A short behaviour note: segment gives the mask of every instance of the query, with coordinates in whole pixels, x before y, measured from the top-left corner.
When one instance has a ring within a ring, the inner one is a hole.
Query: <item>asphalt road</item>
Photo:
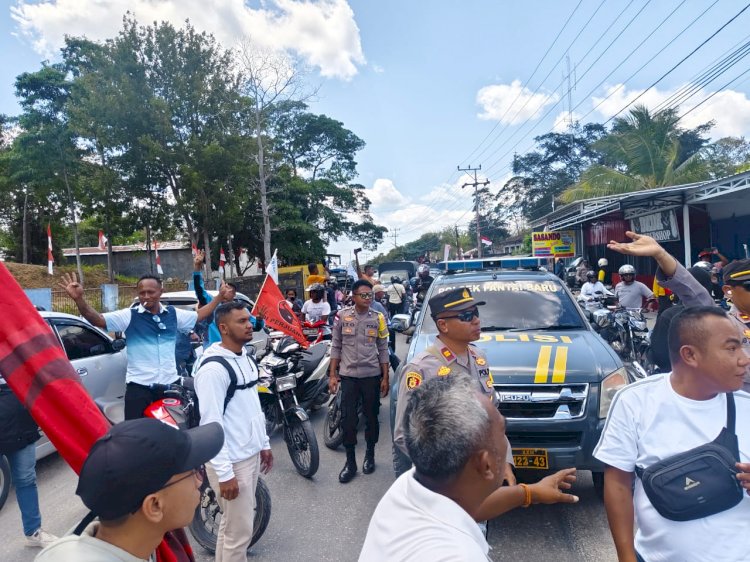
[[[376,451],[376,472],[370,475],[360,474],[346,486],[338,483],[337,476],[344,463],[344,450],[331,451],[322,444],[323,409],[312,414],[321,452],[320,469],[311,481],[300,477],[294,469],[279,430],[270,438],[276,462],[272,473],[265,477],[272,496],[272,516],[265,534],[253,549],[250,560],[307,561],[355,561],[365,537],[370,517],[380,499],[394,480],[390,462],[388,398],[381,408],[381,440]],[[583,472],[573,491],[582,499],[575,505],[541,506],[515,510],[490,522],[489,538],[492,559],[498,561],[511,560],[529,562],[554,560],[558,562],[577,561],[605,562],[616,560],[603,506],[595,494],[589,473]],[[38,483],[44,529],[59,535],[65,534],[85,515],[86,509],[75,494],[76,476],[63,460],[56,454],[38,462]],[[10,562],[32,561],[38,550],[24,547],[19,513],[13,492],[0,513],[0,560]],[[208,562],[214,558],[194,542],[197,561]],[[403,336],[399,335],[399,356],[407,350]],[[362,464],[363,444],[358,451],[358,463]]]

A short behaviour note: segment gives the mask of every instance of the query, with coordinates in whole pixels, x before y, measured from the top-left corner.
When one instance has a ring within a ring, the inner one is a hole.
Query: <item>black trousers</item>
[[[379,433],[380,387],[382,376],[362,378],[356,378],[342,376],[340,380],[342,395],[342,418],[343,446],[348,447],[356,446],[357,440],[358,410],[357,406],[361,400],[362,412],[365,418],[365,439],[368,446],[378,443]]]
[[[126,420],[135,419],[139,419],[145,417],[144,410],[152,403],[164,397],[162,391],[152,391],[149,387],[135,383],[129,382],[126,387],[124,402],[124,414]]]

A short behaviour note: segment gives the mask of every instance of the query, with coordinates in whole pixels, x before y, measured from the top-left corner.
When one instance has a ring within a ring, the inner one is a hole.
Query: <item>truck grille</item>
[[[561,432],[553,433],[531,432],[514,432],[510,431],[505,434],[513,447],[536,448],[549,448],[564,447],[568,448],[579,447],[581,444],[581,432]]]
[[[544,384],[522,385],[495,385],[498,407],[501,413],[508,419],[556,419],[563,420],[580,418],[584,416],[589,387],[587,382],[577,384]]]

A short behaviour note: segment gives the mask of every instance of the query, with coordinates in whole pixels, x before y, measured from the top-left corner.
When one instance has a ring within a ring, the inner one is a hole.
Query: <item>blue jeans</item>
[[[36,463],[35,454],[36,444],[32,443],[17,451],[6,455],[10,465],[11,475],[15,488],[18,505],[21,512],[24,534],[29,537],[41,527],[41,516],[39,507],[35,467]]]

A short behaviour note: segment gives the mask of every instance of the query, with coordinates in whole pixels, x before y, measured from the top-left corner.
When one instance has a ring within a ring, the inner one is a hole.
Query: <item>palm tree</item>
[[[709,140],[703,136],[714,123],[707,123],[694,129],[685,130],[678,127],[677,108],[661,111],[653,114],[644,106],[636,106],[624,117],[615,119],[610,133],[592,146],[603,155],[601,163],[593,165],[583,173],[579,182],[565,190],[560,199],[566,203],[589,198],[626,193],[641,190],[700,181],[710,178],[700,155],[700,149]]]

